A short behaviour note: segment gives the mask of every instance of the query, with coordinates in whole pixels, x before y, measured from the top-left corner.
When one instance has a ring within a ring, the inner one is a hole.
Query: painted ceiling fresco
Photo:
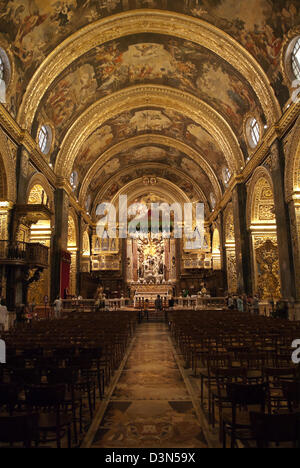
[[[158,84],[165,85],[188,92],[205,101],[225,118],[237,135],[242,134],[243,120],[245,114],[254,110],[262,112],[259,101],[245,79],[229,64],[208,50],[193,43],[169,37],[152,34],[143,34],[126,37],[119,41],[113,41],[92,50],[80,58],[64,71],[62,75],[54,82],[42,100],[35,124],[35,130],[38,126],[38,122],[47,119],[51,120],[55,126],[58,143],[74,120],[95,101],[112,93],[133,85],[144,84]]]
[[[37,68],[52,50],[69,36],[84,26],[107,16],[137,8],[155,8],[183,13],[206,21],[220,28],[241,43],[259,62],[267,73],[281,104],[288,98],[288,91],[282,84],[282,79],[279,67],[279,58],[283,35],[293,27],[300,24],[300,5],[298,0],[135,0],[0,0],[0,37],[12,44],[12,49],[20,79],[17,85],[16,94],[10,105],[11,112],[15,113],[28,82]]]
[[[83,180],[87,172],[92,165],[101,155],[105,151],[114,145],[118,142],[128,138],[149,133],[162,135],[183,141],[203,155],[217,175],[222,184],[222,168],[227,165],[226,161],[221,150],[218,145],[210,135],[201,127],[185,116],[177,112],[156,108],[144,108],[124,113],[109,121],[99,128],[89,137],[81,148],[75,162],[74,167],[78,174],[80,180]],[[128,163],[132,162],[129,155],[127,155]]]
[[[97,172],[90,185],[90,192],[94,197],[108,180],[114,179],[109,191],[117,191],[109,194],[113,196],[119,191],[121,187],[133,180],[137,179],[146,175],[157,177],[162,177],[174,183],[184,190],[191,199],[197,198],[193,183],[186,181],[184,174],[193,180],[202,190],[206,194],[208,199],[213,189],[212,185],[207,175],[199,165],[178,150],[158,145],[154,146],[149,145],[135,147],[130,151],[124,151],[114,157],[101,168]],[[153,167],[153,165],[170,165],[163,170],[158,167]],[[115,176],[128,167],[125,175],[121,174],[116,180]],[[152,163],[151,169],[139,166]],[[174,174],[173,168],[183,173],[182,175]]]
[[[191,201],[201,201],[205,202],[205,199],[199,200],[199,195],[195,189],[195,184],[185,179],[184,174],[182,175],[176,173],[171,169],[162,169],[158,166],[154,168],[133,168],[124,175],[117,176],[108,186],[103,195],[103,201],[110,201],[123,187],[131,182],[141,178],[142,177],[160,178],[171,182],[181,189],[188,197]],[[92,195],[92,199],[96,196],[99,191],[99,187]],[[99,178],[101,180],[101,174]]]

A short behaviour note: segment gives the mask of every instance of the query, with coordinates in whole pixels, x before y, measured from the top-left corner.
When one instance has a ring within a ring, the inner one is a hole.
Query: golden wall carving
[[[255,283],[257,292],[262,299],[276,298],[280,298],[281,294],[280,287],[279,264],[277,237],[276,234],[274,236],[262,235],[258,235],[253,237],[254,245],[256,282]]]
[[[4,240],[8,239],[8,214],[6,213],[2,214],[0,211],[0,240]]]
[[[235,245],[235,236],[234,221],[233,206],[231,201],[226,208],[224,214],[225,241],[227,272],[228,292],[232,294],[236,293],[238,288],[237,273],[237,263]]]
[[[226,251],[227,267],[227,272],[228,292],[231,294],[235,294],[237,291],[237,273],[236,254],[235,249],[228,249],[227,247]]]
[[[260,166],[255,170],[248,187],[247,206],[247,223],[249,228],[254,223],[265,221],[268,224],[274,225],[276,222],[276,218],[274,208],[273,183],[270,172],[264,167]]]

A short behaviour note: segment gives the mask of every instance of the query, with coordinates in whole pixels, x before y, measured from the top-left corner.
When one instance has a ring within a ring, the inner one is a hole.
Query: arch
[[[136,146],[143,145],[151,141],[151,144],[162,144],[176,149],[188,156],[198,164],[199,164],[207,175],[214,189],[218,201],[221,199],[222,195],[221,187],[217,177],[214,171],[203,156],[197,151],[193,149],[184,143],[173,138],[163,136],[154,134],[148,134],[146,135],[141,135],[121,142],[104,152],[92,166],[87,173],[82,183],[79,196],[79,201],[83,207],[86,198],[89,186],[98,171],[111,159],[122,151],[128,150],[129,151]]]
[[[51,211],[54,207],[54,196],[53,191],[46,177],[41,173],[36,173],[29,180],[26,192],[26,203],[29,203],[30,194],[35,186],[39,186],[43,189],[47,196],[49,203],[49,207]]]
[[[247,221],[251,236],[252,250],[253,272],[253,281],[255,292],[257,292],[262,299],[267,299],[271,297],[276,298],[280,297],[279,255],[278,250],[277,231],[276,218],[274,208],[274,198],[273,185],[270,173],[265,167],[258,167],[254,173],[250,183],[248,191],[247,210]]]
[[[155,174],[159,168],[162,173],[167,170],[179,176],[184,180],[192,184],[199,200],[205,202],[207,208],[209,208],[206,195],[204,193],[195,183],[191,178],[182,171],[176,169],[169,166],[165,164],[159,163],[146,163],[138,165],[138,170],[147,170],[152,169]],[[116,174],[109,179],[101,188],[97,194],[97,199],[102,200],[110,186],[120,177],[126,174],[129,174],[134,171],[135,168],[126,168]],[[143,182],[143,176],[142,178],[138,178],[139,182],[137,183]],[[160,179],[164,178],[162,175]],[[186,198],[189,199],[189,197]]]
[[[109,41],[134,34],[143,33],[156,33],[173,36],[194,42],[205,47],[218,55],[222,52],[222,57],[244,76],[257,95],[262,105],[269,124],[276,122],[281,115],[281,111],[273,90],[265,73],[254,57],[230,36],[214,26],[202,20],[189,17],[178,13],[156,10],[135,10],[112,16],[95,22],[81,29],[61,43],[44,61],[35,73],[27,87],[18,115],[18,121],[20,125],[30,131],[36,111],[42,98],[55,78],[69,65],[77,58],[95,47],[100,46]]]
[[[75,160],[81,146],[88,137],[101,125],[110,119],[130,109],[135,109],[144,107],[145,103],[155,107],[163,107],[173,111],[180,112],[188,116],[208,132],[217,141],[232,172],[240,173],[244,166],[244,157],[236,136],[227,122],[216,111],[201,100],[184,92],[166,86],[144,85],[142,86],[133,86],[127,89],[117,92],[102,99],[90,106],[70,128],[63,141],[55,163],[55,170],[56,174],[65,177],[70,175]]]
[[[14,158],[11,153],[7,139],[3,132],[0,129],[0,161],[2,161],[2,166],[3,170],[2,179],[3,184],[2,191],[3,199],[6,201],[16,202],[16,187],[15,162]]]
[[[30,178],[25,195],[25,203],[30,204],[45,205],[51,210],[54,206],[54,197],[52,189],[45,176],[40,173],[36,173]],[[54,224],[55,217],[54,212],[52,214],[42,216],[41,219],[36,219],[33,224],[30,224],[30,228],[28,228],[28,240],[31,242],[37,242],[46,245],[49,249],[49,265],[51,265],[51,239],[52,227]],[[51,280],[50,275],[50,267],[42,271],[39,281],[31,285],[28,292],[28,301],[42,304],[45,296],[50,296],[50,284]]]
[[[253,174],[248,190],[247,205],[247,224],[249,229],[252,223],[276,225],[276,222],[274,210],[273,183],[270,172],[264,167],[258,167]]]
[[[149,187],[144,186],[142,177],[127,184],[118,191],[114,197],[110,200],[105,200],[101,199],[101,194],[96,196],[91,214],[92,218],[96,218],[96,211],[98,204],[102,202],[107,201],[111,203],[116,206],[118,212],[119,205],[118,200],[120,195],[126,195],[131,194],[128,198],[128,204],[132,203],[136,198],[149,194]],[[166,179],[158,178],[156,185],[151,187],[151,194],[155,195],[159,197],[164,197],[165,201],[171,204],[176,202],[182,204],[186,203],[190,203],[190,201],[186,194],[177,186]]]

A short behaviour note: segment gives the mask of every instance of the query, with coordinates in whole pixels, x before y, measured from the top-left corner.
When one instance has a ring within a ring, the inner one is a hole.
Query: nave
[[[104,404],[106,409],[103,417],[103,407],[100,408],[94,424],[88,434],[83,444],[83,448],[208,448],[208,443],[205,437],[202,425],[203,421],[201,410],[194,407],[195,393],[191,386],[172,343],[167,325],[162,323],[143,323],[138,327],[136,335],[124,360],[110,394]]]
[[[7,344],[7,363],[0,368],[0,446],[13,446],[61,448],[152,449],[241,447],[297,446],[299,442],[299,367],[292,360],[291,345],[300,332],[299,323],[225,309],[209,310],[165,309],[165,321],[156,319],[144,322],[147,317],[133,310],[118,310],[105,313],[76,313],[58,320],[45,320],[24,325],[0,334]]]

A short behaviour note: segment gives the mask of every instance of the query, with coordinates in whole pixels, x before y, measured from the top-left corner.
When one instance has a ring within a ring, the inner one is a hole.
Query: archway
[[[254,289],[261,299],[266,300],[271,298],[275,299],[279,299],[281,295],[280,286],[279,263],[277,233],[276,219],[274,205],[273,185],[269,172],[264,168],[258,168],[254,174],[249,188],[248,203],[248,224],[251,236],[253,267],[253,279]]]
[[[45,303],[46,299],[50,297],[50,292],[51,246],[51,239],[53,223],[53,217],[50,211],[50,207],[53,203],[53,194],[47,181],[41,174],[36,174],[30,181],[28,185],[26,199],[28,205],[37,205],[41,207],[38,214],[28,214],[25,221],[20,223],[17,230],[17,238],[19,241],[43,245],[48,247],[48,268],[45,268],[39,275],[39,280],[30,285],[28,291],[28,304],[34,304],[41,305]]]

